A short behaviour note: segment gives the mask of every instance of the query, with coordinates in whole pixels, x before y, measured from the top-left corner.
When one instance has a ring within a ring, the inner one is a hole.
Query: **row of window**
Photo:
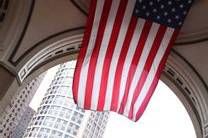
[[[65,132],[69,134],[65,136],[69,136],[72,135],[76,136],[79,128],[80,126],[71,122],[68,125],[68,122],[64,120],[60,119],[57,119],[55,122],[55,118],[50,117],[46,117],[46,118],[43,124],[41,125],[45,127],[44,128],[40,127],[38,127],[28,128],[25,134],[25,136],[33,137],[37,136],[38,137],[52,136],[56,137],[54,138],[62,137],[62,134]],[[51,128],[52,125],[54,129]],[[51,130],[53,130],[52,132],[51,134]]]
[[[48,96],[43,98],[43,101],[42,99],[41,105],[48,104],[53,105],[51,104],[62,106],[60,105],[67,107],[65,108],[70,108],[74,107],[75,103],[74,105],[74,100],[71,98],[60,95],[50,95]]]

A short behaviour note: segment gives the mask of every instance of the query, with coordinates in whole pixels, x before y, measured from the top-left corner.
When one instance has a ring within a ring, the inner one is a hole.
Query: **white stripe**
[[[102,39],[100,50],[98,56],[97,63],[95,71],[94,83],[93,84],[92,96],[91,109],[95,109],[96,111],[99,98],[100,85],[101,81],[102,71],[105,57],[109,42],[111,37],[111,32],[112,34],[113,27],[117,13],[118,8],[119,6],[120,0],[113,0],[112,3],[110,11],[107,22],[104,33],[103,40]]]
[[[160,25],[155,23],[152,24],[152,25],[146,41],[138,64],[130,86],[128,98],[127,102],[125,106],[124,113],[124,115],[128,116],[132,100],[134,92],[134,91],[136,88],[138,82],[141,76],[141,74],[143,70],[147,59],[152,47],[153,47],[153,43],[155,39],[157,33]]]
[[[118,61],[123,44],[127,31],[132,15],[133,11],[136,1],[137,0],[131,0],[130,2],[129,0],[125,11],[123,20],[121,25],[120,30],[116,44],[114,52],[112,58],[110,66],[108,80],[106,92],[106,98],[104,108],[104,110],[109,110],[111,105],[113,84],[114,84],[115,73]]]
[[[133,114],[133,118],[135,121],[137,112],[139,110],[142,103],[145,98],[152,83],[157,71],[159,65],[163,57],[168,46],[170,40],[173,34],[174,30],[175,29],[169,28],[168,27],[165,33],[162,41],[158,51],[152,65],[149,73],[142,89],[139,96],[138,97],[135,104],[133,109],[134,109]]]
[[[142,19],[138,21],[136,27],[131,41],[130,44],[126,57],[123,68],[121,77],[121,81],[119,94],[118,109],[119,110],[122,99],[124,94],[126,83],[129,70],[133,57],[136,47],[135,45],[137,45],[142,31],[144,26],[145,20]]]
[[[90,60],[92,52],[94,47],[95,41],[97,36],[98,28],[100,21],[101,16],[105,0],[98,0],[97,2],[95,14],[95,18],[93,22],[92,30],[89,42],[88,47],[85,58],[84,59],[83,64],[81,68],[80,78],[78,92],[78,103],[77,103],[80,107],[84,107],[85,94],[86,86],[87,77],[89,65]]]

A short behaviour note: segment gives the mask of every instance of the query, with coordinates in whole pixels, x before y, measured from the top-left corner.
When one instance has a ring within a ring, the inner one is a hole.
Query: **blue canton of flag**
[[[194,0],[137,0],[134,11],[134,16],[135,14],[138,18],[139,17],[155,22],[156,22],[163,25],[175,28],[179,28],[182,26],[184,19],[186,16],[193,1]]]

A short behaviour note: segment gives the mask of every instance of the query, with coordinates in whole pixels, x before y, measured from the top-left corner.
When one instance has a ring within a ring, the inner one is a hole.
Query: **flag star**
[[[180,25],[182,25],[182,22],[177,23]]]
[[[146,9],[146,6],[144,5],[143,4],[142,9]]]
[[[156,10],[154,7],[153,12],[157,12],[157,8]]]
[[[146,16],[149,16],[151,14],[148,12],[146,12]]]
[[[164,5],[161,5],[160,8],[163,9],[164,7]]]
[[[149,5],[152,6],[153,4],[152,0],[151,2],[150,0]]]
[[[174,17],[177,19],[179,19],[179,16],[177,15]]]
[[[174,12],[176,11],[175,8],[172,8],[171,11]]]
[[[137,9],[134,11],[137,13],[139,13],[139,10]]]
[[[189,0],[188,2],[189,4],[192,3],[192,0]]]
[[[166,12],[163,14],[166,16],[169,14]]]
[[[168,1],[168,5],[171,5],[173,3],[170,1]]]
[[[142,0],[139,0],[140,3],[142,3]]]
[[[180,8],[183,8],[185,6],[182,4],[180,4]]]
[[[160,16],[157,16],[157,19],[160,19]]]
[[[184,11],[183,14],[186,15],[187,13],[187,11]]]
[[[171,19],[168,19],[169,24],[171,21]]]

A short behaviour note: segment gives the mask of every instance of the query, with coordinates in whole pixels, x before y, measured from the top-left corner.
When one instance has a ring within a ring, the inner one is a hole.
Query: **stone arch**
[[[208,104],[206,100],[208,97],[206,85],[203,82],[193,67],[190,66],[188,62],[183,59],[175,50],[172,50],[167,62],[166,66],[161,77],[161,79],[164,83],[168,85],[181,101],[185,107],[189,114],[191,118],[198,138],[206,137],[208,132],[207,131],[208,127],[207,122],[208,112]],[[49,39],[38,46],[44,45],[43,49],[33,55],[31,55],[28,61],[20,70],[18,74],[21,81],[25,82],[29,82],[30,81],[41,73],[45,71],[51,67],[77,58],[77,54],[79,50],[83,34],[83,29],[73,32],[69,32],[65,34],[60,34]],[[25,74],[22,76],[20,75]]]
[[[38,70],[36,69],[39,68],[44,67],[44,69],[40,69],[42,70],[37,72],[42,72],[49,68],[53,66],[67,61],[70,59],[74,59],[76,56],[79,50],[83,35],[83,28],[81,27],[79,28],[71,29],[51,36],[38,43],[32,47],[24,58],[26,60],[22,60],[23,64],[19,70],[18,75],[18,79],[22,82],[28,81],[28,79],[31,80],[30,78],[30,74]]]
[[[208,108],[206,99],[208,98],[207,89],[206,85],[203,81],[199,76],[198,74],[190,64],[184,59],[174,50],[172,50],[162,75],[161,79],[177,96],[183,104],[188,112],[194,126],[197,137],[198,138],[202,138],[200,137],[206,138],[207,134],[207,116],[208,116],[207,112]]]
[[[207,92],[208,90],[206,85],[195,70],[182,56],[174,50],[172,50],[165,68],[161,77],[161,80],[167,84],[179,98],[182,102],[186,108],[193,122],[196,131],[197,137],[202,138],[200,137],[208,138],[208,102],[207,103],[208,96]],[[70,29],[50,36],[34,45],[31,49],[29,49],[27,54],[23,55],[20,62],[17,67],[17,77],[21,84],[23,85],[20,87],[24,87],[26,83],[30,81],[51,67],[56,65],[76,58],[79,50],[83,34],[84,27],[77,27],[79,28]],[[202,20],[199,25],[195,26],[192,21],[196,16],[198,17],[196,10],[201,7],[206,7],[205,1],[201,2],[197,1],[196,5],[191,12],[192,18],[188,18],[186,24],[185,23],[186,28],[183,28],[182,32],[189,32],[187,33],[182,33],[177,41],[176,45],[181,45],[193,43],[197,43],[201,41],[206,41],[207,33],[207,29],[201,29],[201,27],[207,26],[206,22],[207,18]],[[70,0],[82,13],[87,14],[88,5],[90,0]],[[201,8],[205,10],[200,10],[200,12],[204,12],[207,8]],[[31,5],[29,3],[25,5]],[[192,30],[189,29],[192,28]]]

